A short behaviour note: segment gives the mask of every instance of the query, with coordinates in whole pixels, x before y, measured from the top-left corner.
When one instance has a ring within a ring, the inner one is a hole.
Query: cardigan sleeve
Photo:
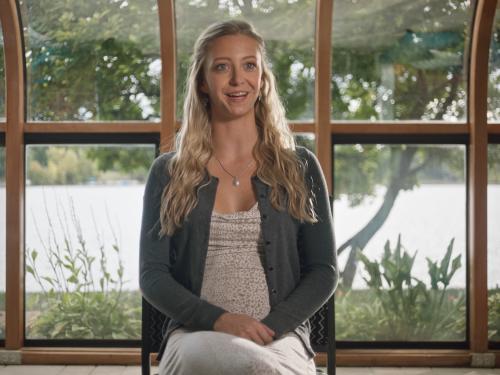
[[[319,163],[315,155],[304,147],[301,151],[306,164],[306,186],[310,189],[318,221],[314,223],[303,222],[299,227],[298,248],[301,258],[301,278],[296,288],[283,300],[275,306],[262,321],[276,332],[274,339],[280,338],[283,334],[292,331],[309,318],[331,297],[336,288],[339,278],[331,209],[326,182]]]
[[[141,230],[140,235],[139,278],[140,288],[143,296],[148,302],[165,315],[181,323],[189,328],[197,330],[213,330],[213,326],[218,317],[223,314],[225,310],[200,298],[174,279],[170,271],[170,258],[171,236],[159,237],[160,223],[160,207],[162,193],[168,181],[168,177],[165,170],[166,163],[172,154],[164,154],[155,159],[149,171],[143,198],[143,206]]]

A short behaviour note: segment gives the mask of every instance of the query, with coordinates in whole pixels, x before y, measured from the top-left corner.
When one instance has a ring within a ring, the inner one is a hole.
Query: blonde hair
[[[211,25],[200,35],[195,44],[186,84],[186,96],[184,104],[182,125],[175,143],[176,152],[168,166],[168,171],[171,177],[162,194],[160,213],[161,228],[160,234],[172,235],[180,227],[187,216],[196,205],[198,200],[196,187],[201,184],[206,176],[206,166],[213,153],[208,97],[199,89],[203,78],[203,69],[211,43],[221,36],[242,34],[253,39],[258,43],[262,58],[262,86],[260,92],[260,98],[255,105],[255,115],[259,138],[252,152],[257,165],[256,175],[265,183],[271,186],[270,201],[275,209],[282,210],[286,204],[290,215],[301,221],[316,222],[317,218],[304,179],[304,167],[295,154],[295,142],[286,120],[285,111],[277,92],[274,75],[268,67],[264,41],[248,22],[233,20]]]

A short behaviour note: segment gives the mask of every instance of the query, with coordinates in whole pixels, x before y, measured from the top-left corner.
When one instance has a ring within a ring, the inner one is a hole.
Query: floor
[[[99,375],[141,375],[140,366],[34,366],[30,365],[18,366],[6,366],[0,365],[0,375]],[[494,369],[449,368],[345,368],[337,368],[337,375],[436,375],[500,375],[500,368]],[[153,368],[152,374],[156,374],[156,368]]]

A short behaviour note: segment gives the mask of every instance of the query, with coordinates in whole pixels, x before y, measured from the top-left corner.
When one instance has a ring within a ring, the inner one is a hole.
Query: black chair
[[[335,354],[336,350],[335,341],[334,306],[334,296],[332,296],[328,302],[324,305],[310,318],[311,328],[311,345],[316,352],[328,352],[327,375],[335,375]],[[141,355],[142,369],[142,375],[150,375],[150,354],[158,352],[162,339],[162,330],[166,317],[145,300],[142,298],[142,351]]]

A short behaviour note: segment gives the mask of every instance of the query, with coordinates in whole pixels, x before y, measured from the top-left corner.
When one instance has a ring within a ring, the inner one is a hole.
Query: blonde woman
[[[284,374],[315,375],[314,353],[309,342],[310,328],[309,319],[331,296],[336,286],[338,275],[331,212],[325,180],[316,157],[305,148],[297,147],[287,124],[283,107],[277,94],[274,77],[266,62],[264,41],[247,22],[229,21],[211,25],[201,34],[195,45],[187,82],[183,120],[175,151],[163,154],[155,160],[150,170],[145,190],[140,247],[140,285],[144,298],[169,318],[160,353],[160,375]]]

